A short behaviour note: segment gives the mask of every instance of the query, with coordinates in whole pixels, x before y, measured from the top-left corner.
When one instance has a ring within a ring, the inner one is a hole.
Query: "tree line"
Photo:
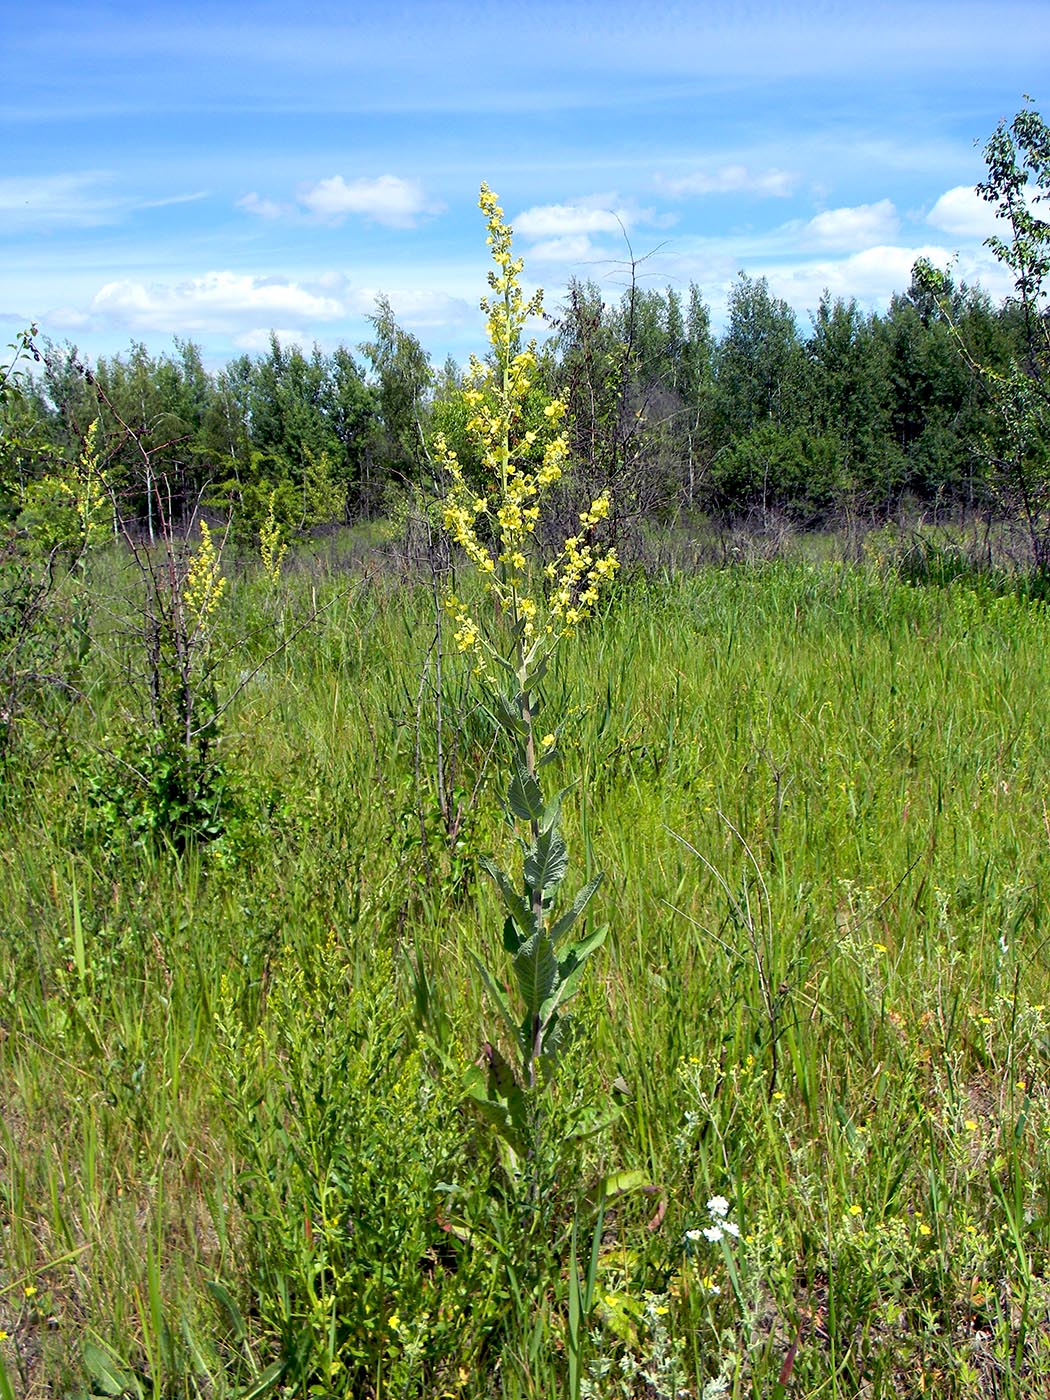
[[[977,288],[941,286],[951,305],[950,325],[932,292],[916,282],[883,313],[863,313],[855,300],[823,296],[806,335],[788,304],[772,294],[765,279],[741,275],[731,291],[725,330],[716,337],[700,290],[631,288],[610,304],[595,283],[574,281],[540,354],[541,392],[567,398],[575,458],[592,485],[611,485],[623,509],[658,518],[682,506],[730,521],[784,514],[800,525],[821,524],[848,511],[875,519],[894,514],[903,505],[976,505],[986,499],[991,452],[998,427],[994,406],[953,341],[960,334],[984,364],[1005,372],[1024,351],[1023,329],[1015,305],[996,306]],[[388,302],[380,302],[373,317],[374,338],[356,349],[306,352],[272,337],[266,354],[237,357],[215,374],[205,369],[198,346],[177,339],[171,351],[153,355],[142,343],[88,367],[73,346],[43,345],[41,374],[21,384],[17,414],[9,404],[0,464],[4,501],[11,512],[51,461],[75,459],[91,423],[99,419],[98,452],[108,480],[119,483],[123,509],[147,527],[155,496],[176,520],[202,504],[231,516],[238,531],[253,533],[270,510],[295,531],[380,510],[394,489],[428,480],[427,438],[435,423],[455,439],[461,374],[453,363],[436,372],[420,341],[397,324]]]

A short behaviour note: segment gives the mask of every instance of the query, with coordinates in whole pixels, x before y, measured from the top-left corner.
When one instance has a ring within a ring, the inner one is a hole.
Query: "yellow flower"
[[[852,1204],[849,1208],[849,1214],[854,1217],[862,1215],[862,1207],[858,1204]]]
[[[542,748],[546,751],[552,748],[556,741],[556,736],[552,733],[548,733],[542,738],[541,742]]]

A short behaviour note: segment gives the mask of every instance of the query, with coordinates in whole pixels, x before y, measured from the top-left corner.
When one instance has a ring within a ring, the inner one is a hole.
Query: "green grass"
[[[524,1201],[502,1171],[492,1136],[465,1105],[460,1075],[499,1032],[471,959],[499,960],[501,914],[476,857],[506,848],[495,765],[474,792],[494,735],[479,692],[445,656],[442,697],[449,796],[464,809],[451,837],[436,790],[433,606],[426,588],[382,571],[350,576],[306,559],[274,589],[250,569],[234,578],[222,612],[222,695],[244,682],[224,718],[226,835],[200,851],[138,846],[99,793],[137,671],[131,577],[117,557],[94,562],[94,648],[83,665],[87,703],[28,716],[3,796],[0,914],[0,1396],[505,1395],[567,1395],[571,1229],[594,1290],[581,1360],[585,1395],[1041,1395],[1047,1370],[1050,1220],[1047,927],[1050,622],[1043,606],[966,586],[920,586],[873,567],[780,563],[621,583],[603,618],[561,654],[548,683],[548,712],[559,724],[566,835],[577,875],[608,872],[593,915],[611,930],[577,1003],[577,1041],[547,1099],[541,1200]],[[741,1237],[706,1238],[712,1197],[724,1196]],[[612,1172],[633,1189],[609,1196],[593,1255],[594,1203]],[[316,602],[326,606],[312,627],[295,632]]]

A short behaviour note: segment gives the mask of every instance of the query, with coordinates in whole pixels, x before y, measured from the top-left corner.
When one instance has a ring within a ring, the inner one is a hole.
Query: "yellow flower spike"
[[[489,294],[481,298],[492,355],[486,363],[471,354],[462,392],[467,434],[483,474],[484,488],[470,481],[461,462],[441,435],[434,439],[434,456],[449,474],[450,486],[441,514],[448,534],[474,567],[502,616],[519,629],[520,664],[530,666],[551,653],[559,638],[590,616],[616,565],[594,542],[596,527],[610,515],[607,494],[597,498],[579,518],[583,537],[572,536],[536,578],[544,587],[531,597],[529,586],[529,559],[545,493],[562,479],[570,452],[562,424],[568,408],[561,397],[532,407],[539,360],[533,343],[522,344],[528,317],[542,312],[543,298],[539,289],[526,298],[519,285],[524,263],[512,253],[512,231],[494,192],[485,184],[478,193],[492,262],[488,278]],[[490,624],[469,616],[461,609],[456,611],[456,646],[482,659],[506,648],[489,631]]]
[[[194,618],[198,629],[204,631],[218,606],[226,587],[226,580],[221,576],[219,556],[206,521],[200,521],[201,542],[190,562],[181,592],[182,603]]]

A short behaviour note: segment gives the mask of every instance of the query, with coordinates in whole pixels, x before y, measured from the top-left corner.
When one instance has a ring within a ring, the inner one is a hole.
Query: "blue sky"
[[[971,188],[982,175],[981,144],[1029,93],[1050,117],[1050,7],[1045,0],[908,4],[899,0],[712,3],[472,3],[468,0],[324,4],[53,4],[8,7],[0,24],[0,239],[0,332],[6,340],[33,318],[54,340],[71,340],[90,356],[126,350],[133,339],[160,353],[178,336],[198,341],[214,368],[241,351],[264,349],[271,327],[285,339],[330,348],[363,340],[378,292],[439,361],[483,348],[477,300],[484,288],[486,249],[476,198],[481,179],[496,189],[513,223],[528,285],[542,285],[554,310],[570,275],[595,279],[616,296],[632,249],[645,285],[700,286],[718,324],[737,272],[761,275],[796,308],[804,327],[824,287],[877,309],[906,284],[915,256],[958,257],[959,274],[1002,296],[1007,283],[982,245],[991,218]]]

